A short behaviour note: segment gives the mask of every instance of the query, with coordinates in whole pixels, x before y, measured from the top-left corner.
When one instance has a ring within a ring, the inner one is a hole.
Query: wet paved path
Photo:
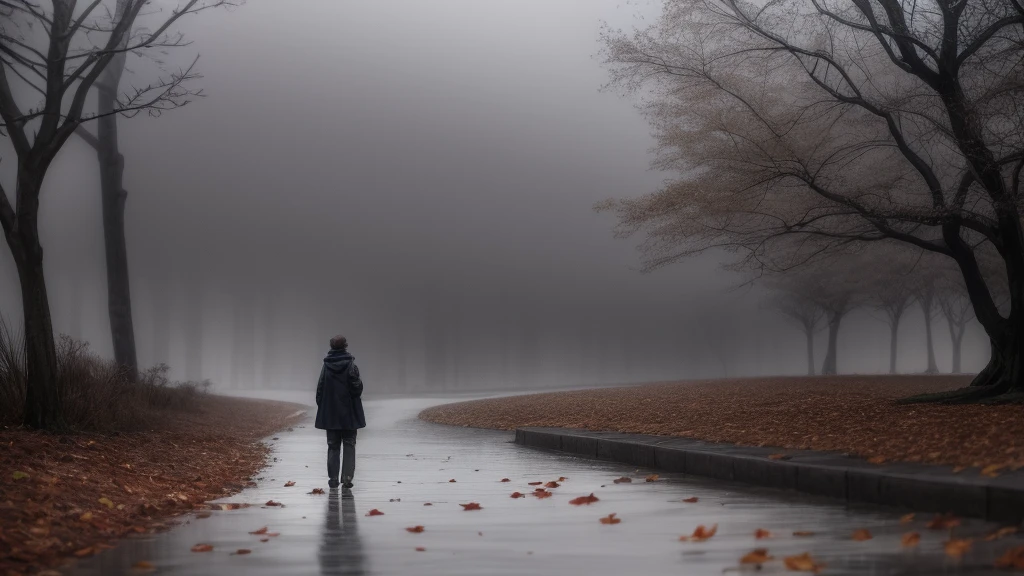
[[[324,432],[313,429],[311,417],[271,441],[276,458],[256,486],[224,501],[253,503],[252,508],[213,512],[209,518],[183,517],[187,522],[164,534],[125,541],[115,549],[78,564],[71,574],[85,576],[141,573],[130,566],[142,560],[155,564],[158,574],[222,575],[343,574],[405,574],[450,576],[640,574],[721,575],[726,568],[737,567],[740,555],[763,546],[776,558],[806,552],[829,565],[822,574],[1006,574],[989,569],[996,554],[1021,541],[1014,537],[994,543],[980,542],[960,561],[949,560],[941,551],[948,532],[925,530],[923,521],[901,526],[898,512],[875,508],[851,509],[833,501],[666,473],[653,484],[642,481],[648,470],[548,453],[512,445],[513,433],[440,426],[416,420],[418,410],[446,399],[372,400],[365,405],[370,428],[359,433],[356,486],[349,495],[308,495],[312,488],[326,488]],[[528,482],[553,480],[568,477],[549,499],[508,497],[512,491],[532,492]],[[679,542],[678,536],[691,533],[697,525],[718,524],[718,535],[703,543]],[[956,535],[981,535],[997,526],[967,520]],[[912,530],[922,533],[921,546],[903,551],[899,535]],[[567,500],[594,492],[601,501],[575,508]],[[281,535],[263,541],[248,533],[264,526]],[[864,527],[875,536],[867,542],[852,541],[849,534]],[[788,574],[778,560],[765,566],[761,574]],[[623,519],[619,525],[601,525],[597,519],[613,512]],[[772,531],[778,537],[759,541],[752,536],[758,527]],[[212,544],[213,552],[193,553],[189,549],[198,542]],[[483,510],[465,512],[459,504],[479,502]],[[635,477],[632,484],[614,484],[612,480],[625,474]],[[813,531],[814,537],[793,537],[792,531]],[[284,507],[261,507],[268,499],[282,502]],[[405,527],[424,525],[424,533],[408,533]],[[249,555],[231,555],[240,548],[253,550]],[[384,512],[383,516],[365,516],[373,508]],[[681,502],[695,496],[698,503]]]

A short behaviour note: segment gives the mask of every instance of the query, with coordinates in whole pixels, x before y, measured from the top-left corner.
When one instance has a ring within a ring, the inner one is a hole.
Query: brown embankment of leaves
[[[430,408],[419,414],[424,420],[445,424],[509,430],[526,426],[550,426],[678,436],[744,445],[836,451],[853,454],[875,461],[904,461],[986,468],[988,474],[1024,467],[1024,405],[896,405],[895,400],[916,394],[949,390],[968,385],[968,376],[894,376],[782,377],[665,383],[618,388],[549,393],[456,403]]]
[[[207,501],[241,490],[264,465],[269,449],[258,440],[289,424],[288,417],[299,408],[292,404],[228,398],[201,393],[188,410],[148,410],[145,429],[128,432],[96,432],[59,435],[18,428],[0,428],[0,575],[33,574],[57,566],[69,558],[89,556],[109,546],[119,538],[166,529],[174,516],[193,509]]]

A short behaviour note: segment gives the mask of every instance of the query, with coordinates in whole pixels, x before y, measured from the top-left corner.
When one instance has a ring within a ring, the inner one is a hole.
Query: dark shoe
[[[336,489],[340,485],[339,481],[332,479],[330,480],[329,481],[329,487],[332,489]]]
[[[342,486],[349,489],[353,487],[352,478],[343,478],[343,481]]]

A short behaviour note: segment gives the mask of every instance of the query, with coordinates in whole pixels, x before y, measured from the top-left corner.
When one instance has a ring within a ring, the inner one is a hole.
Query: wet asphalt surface
[[[512,444],[513,433],[435,425],[415,419],[419,410],[450,398],[368,400],[366,410],[370,427],[359,432],[355,488],[333,494],[327,489],[325,433],[312,427],[312,411],[304,421],[266,441],[275,448],[274,459],[257,480],[258,486],[218,502],[249,503],[249,508],[213,512],[206,519],[187,514],[170,532],[125,540],[114,549],[72,566],[67,572],[76,576],[142,574],[132,566],[141,560],[153,564],[157,574],[224,575],[500,575],[687,574],[754,573],[754,566],[739,567],[739,558],[757,547],[776,557],[757,574],[790,574],[779,559],[807,551],[826,566],[821,574],[1006,574],[991,568],[995,556],[1024,541],[1016,536],[993,542],[978,541],[959,561],[944,554],[942,545],[951,532],[925,529],[926,514],[907,525],[900,524],[902,511],[871,507],[851,508],[834,501],[676,474],[661,474],[656,482],[644,481],[653,471],[534,450]],[[510,498],[512,492],[532,493],[530,482],[545,482],[567,477],[551,498]],[[952,534],[957,537],[980,537],[1000,526],[966,519]],[[678,536],[691,534],[698,525],[718,525],[717,535],[704,542],[680,542]],[[921,545],[904,550],[899,537],[910,530],[921,533]],[[593,493],[600,499],[591,505],[571,506],[568,500]],[[855,542],[850,536],[857,529],[868,529],[874,538]],[[622,521],[613,525],[600,524],[599,518],[614,512]],[[759,528],[771,531],[773,538],[756,540],[753,533]],[[213,545],[212,552],[191,552],[192,546],[203,543]],[[274,536],[250,535],[265,525]],[[459,504],[479,503],[482,509],[467,511]],[[632,476],[633,483],[612,483],[620,476]],[[408,533],[406,527],[424,526],[422,533]],[[814,536],[794,537],[793,531],[813,532]],[[308,494],[314,487],[327,490],[325,495]],[[270,499],[284,504],[280,507],[263,505]],[[232,554],[239,549],[252,550],[248,555]],[[366,516],[372,508],[385,514]],[[682,501],[697,496],[696,504]]]

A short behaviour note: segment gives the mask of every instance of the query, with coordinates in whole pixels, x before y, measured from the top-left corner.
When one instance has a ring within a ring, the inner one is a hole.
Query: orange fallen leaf
[[[90,512],[84,512],[79,518],[80,521],[84,522],[88,522],[92,521],[94,515]]]
[[[915,517],[915,513],[910,513],[905,515],[900,518],[900,523],[903,524],[908,524],[914,521]]]
[[[872,464],[882,464],[886,462],[886,458],[882,456],[873,456],[875,457],[868,458],[867,461],[868,462]]]
[[[599,520],[601,524],[617,524],[621,522],[620,518],[616,517],[616,513],[612,513],[605,517],[601,517]]]
[[[957,558],[961,557],[971,549],[973,543],[971,539],[952,539],[943,543],[944,550],[947,555],[951,557]]]
[[[477,502],[471,502],[467,504],[459,504],[463,507],[464,511],[480,510],[483,508]]]
[[[86,557],[94,554],[95,550],[93,547],[85,547],[87,548],[80,549],[74,552],[73,555],[80,558]]]
[[[556,480],[559,482],[563,482],[567,480],[569,478],[562,476],[561,476]]]
[[[573,499],[569,501],[570,504],[578,506],[581,505],[587,505],[600,500],[592,493],[588,496],[581,496]]]
[[[416,546],[415,551],[421,552],[425,552],[427,550],[423,547],[417,547]]]
[[[998,477],[1000,473],[1006,465],[992,464],[994,465],[989,465],[983,468],[980,473],[981,475],[989,477]]]
[[[623,476],[625,477],[621,477],[614,480],[612,481],[616,484],[625,483],[631,483],[632,481],[631,477],[627,477]]]
[[[917,546],[920,542],[921,537],[919,533],[915,532],[909,532],[902,535],[901,540],[901,545],[904,547],[912,547]]]
[[[279,502],[273,501],[274,500],[270,500],[266,502],[265,506],[281,506],[283,505]]]
[[[937,530],[950,529],[958,526],[962,523],[960,519],[951,515],[937,515],[932,520],[927,523],[926,527],[930,529]]]
[[[773,557],[769,555],[767,549],[762,548],[758,548],[744,555],[740,560],[740,564],[754,564],[759,566],[773,559]]]
[[[699,501],[699,497],[690,497],[682,500],[682,502],[687,503],[695,503]]]
[[[553,493],[542,488],[535,490],[533,494],[536,498],[542,499],[547,498],[553,496]]]
[[[511,498],[524,498],[525,496],[526,495],[521,493],[517,491],[511,494]]]
[[[1001,556],[995,560],[994,567],[1002,569],[1011,569],[1024,570],[1024,545],[1020,545],[1009,549]]]
[[[504,478],[500,480],[500,482],[505,483],[512,481],[508,478]]]
[[[657,474],[648,475],[645,479],[646,482],[655,482],[659,479],[659,475]]]
[[[195,544],[190,550],[195,553],[210,552],[214,549],[212,545],[206,544]]]
[[[808,552],[799,555],[786,557],[784,559],[784,563],[787,569],[793,571],[798,571],[818,573],[826,566],[816,561]]]
[[[237,555],[246,555],[251,553],[251,549],[238,549],[232,554]]]
[[[274,532],[269,532],[264,535],[267,537],[276,537],[280,535],[280,533]]]
[[[155,565],[150,562],[146,561],[139,561],[133,564],[132,568],[136,570],[143,570],[148,571],[155,570]]]
[[[680,536],[679,540],[682,541],[703,542],[709,539],[715,535],[717,531],[717,524],[715,524],[708,528],[703,525],[699,525],[695,530],[691,536]]]
[[[755,539],[768,539],[773,537],[772,533],[768,530],[759,528],[755,532]]]
[[[263,535],[267,533],[268,532],[268,528],[269,527],[265,526],[255,531],[250,532],[250,534],[255,535]]]
[[[967,467],[965,466],[956,466],[952,469],[952,473],[957,474],[967,469]]]
[[[557,488],[561,485],[558,482],[552,481],[545,484],[546,489],[547,488]]]
[[[369,511],[366,515],[367,516],[375,516],[384,515],[384,513],[378,509],[374,508]]]
[[[815,535],[816,534],[812,531],[794,531],[792,536],[799,537],[810,537]]]
[[[284,484],[284,487],[293,487],[295,484],[295,482],[293,481],[289,481]]]
[[[539,481],[535,481],[537,482],[528,482],[528,485],[533,486],[537,486],[543,484],[543,482]]]
[[[851,539],[855,541],[866,541],[872,539],[873,537],[869,530],[865,529],[856,529],[851,536]]]
[[[984,539],[986,541],[992,541],[1000,539],[1013,534],[1017,533],[1019,529],[1015,526],[1005,526],[985,536]]]
[[[308,494],[315,495],[321,495],[325,494],[325,491],[321,488],[315,488]]]
[[[421,525],[411,527],[407,527],[406,530],[411,533],[420,533],[424,532],[425,528]]]

